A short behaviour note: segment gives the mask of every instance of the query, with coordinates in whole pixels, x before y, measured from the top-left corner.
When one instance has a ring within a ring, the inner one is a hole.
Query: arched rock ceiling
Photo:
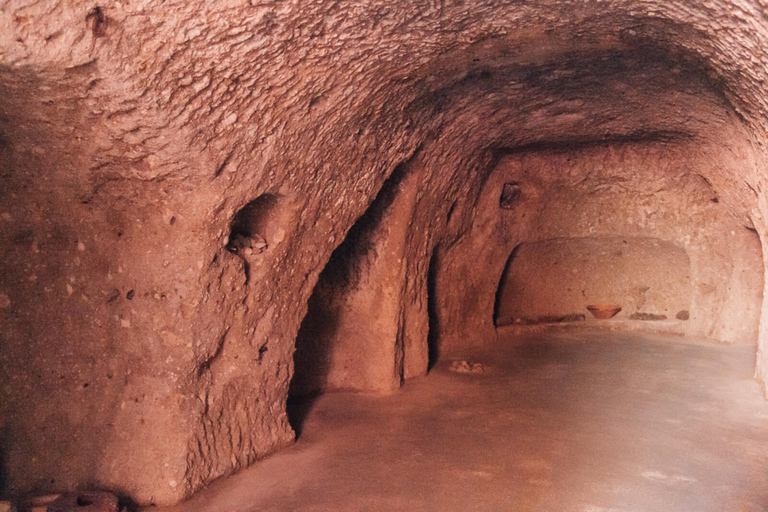
[[[215,174],[224,151],[231,167],[258,152],[258,162],[238,171],[242,175],[257,175],[273,167],[292,167],[285,155],[301,161],[302,172],[319,165],[329,154],[349,144],[382,150],[367,134],[390,140],[398,155],[446,122],[436,110],[469,101],[479,102],[475,117],[447,116],[466,125],[466,132],[482,132],[500,123],[485,123],[488,112],[509,118],[504,136],[489,134],[491,145],[505,146],[577,136],[567,127],[554,134],[515,118],[520,113],[556,120],[572,115],[573,131],[594,124],[591,114],[603,118],[602,135],[650,132],[701,133],[704,124],[719,128],[721,114],[694,116],[708,109],[691,107],[674,117],[667,110],[680,105],[602,105],[604,100],[626,101],[620,86],[653,96],[679,73],[682,89],[695,96],[708,87],[727,101],[762,136],[766,109],[763,81],[768,61],[763,3],[731,0],[702,2],[600,1],[569,2],[516,0],[491,2],[357,2],[350,5],[334,2],[100,2],[100,17],[93,15],[94,4],[6,2],[1,13],[2,81],[12,96],[23,95],[42,76],[59,83],[62,75],[73,82],[69,97],[93,102],[92,116],[108,120],[110,139],[133,143],[134,160],[153,153],[143,177]],[[180,140],[191,149],[206,154],[193,171],[170,147]],[[100,173],[109,178],[109,167],[126,148],[111,148],[107,139],[101,149]],[[679,71],[687,68],[698,70],[699,78]],[[28,81],[18,79],[20,71],[31,73]],[[653,69],[668,68],[659,76]]]

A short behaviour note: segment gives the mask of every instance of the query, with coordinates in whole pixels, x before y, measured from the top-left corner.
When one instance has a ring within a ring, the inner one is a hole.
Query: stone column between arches
[[[425,374],[427,367],[427,341],[426,274],[420,279],[407,271],[414,256],[410,237],[413,227],[411,223],[419,189],[422,184],[423,169],[412,162],[398,167],[384,185],[372,205],[351,229],[345,240],[336,250],[318,280],[296,340],[295,369],[291,390],[293,397],[331,390],[391,391],[399,387],[404,378]]]

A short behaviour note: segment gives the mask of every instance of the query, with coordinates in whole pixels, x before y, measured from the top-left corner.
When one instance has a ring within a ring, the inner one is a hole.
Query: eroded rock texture
[[[106,487],[143,503],[175,503],[217,477],[238,470],[293,441],[285,411],[298,333],[296,394],[334,388],[392,390],[405,379],[423,374],[438,354],[493,341],[497,288],[512,250],[521,244],[560,238],[626,237],[659,239],[685,252],[691,264],[690,318],[684,332],[730,341],[754,341],[755,319],[734,326],[734,310],[763,308],[756,378],[768,381],[768,306],[760,304],[760,283],[739,273],[757,271],[755,239],[768,237],[768,196],[765,191],[767,25],[763,0],[561,2],[551,0],[470,2],[176,1],[83,2],[7,0],[0,4],[0,259],[2,449],[4,493],[47,492],[86,486]]]
[[[620,319],[643,313],[675,319],[680,311],[691,311],[686,323],[662,326],[671,331],[735,343],[756,343],[763,286],[760,238],[731,214],[703,175],[711,175],[706,169],[720,164],[715,153],[686,143],[679,146],[664,144],[652,147],[632,145],[583,151],[577,156],[570,152],[512,155],[504,159],[487,183],[484,201],[496,202],[503,182],[517,182],[522,193],[514,209],[475,219],[478,225],[487,225],[501,235],[488,262],[488,288],[501,273],[497,250],[511,255],[497,298],[497,325],[510,324],[515,320],[583,313],[586,305],[603,302],[621,305]],[[631,324],[625,327],[649,327]]]

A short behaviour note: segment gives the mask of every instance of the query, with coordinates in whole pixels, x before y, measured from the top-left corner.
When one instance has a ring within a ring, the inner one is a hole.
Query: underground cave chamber
[[[329,259],[314,290],[296,342],[291,420],[300,437],[296,449],[190,504],[203,508],[233,495],[231,503],[247,503],[249,499],[272,511],[307,505],[355,510],[374,503],[385,509],[505,509],[555,510],[563,506],[631,506],[643,510],[692,510],[738,506],[758,511],[768,496],[763,474],[768,460],[761,445],[768,439],[764,424],[768,408],[753,379],[763,285],[762,249],[758,235],[723,208],[713,186],[698,173],[691,173],[690,148],[634,144],[529,151],[500,158],[477,202],[474,228],[489,224],[495,237],[481,240],[474,251],[495,250],[496,271],[485,279],[482,302],[488,306],[482,321],[496,327],[491,338],[450,348],[430,346],[441,336],[426,334],[430,372],[426,379],[413,379],[396,395],[356,394],[348,391],[380,391],[397,386],[397,314],[389,325],[382,321],[390,307],[385,291],[397,256],[384,250],[397,234],[397,194],[407,194],[407,169],[398,168]],[[467,271],[440,276],[439,249],[431,254],[426,274],[427,331],[436,329],[438,305],[454,298],[450,293],[475,275]],[[311,500],[258,482],[274,471],[299,482]],[[586,306],[603,301],[620,305],[622,311],[608,320],[592,319]],[[309,454],[314,446],[334,450],[331,463],[320,463]],[[527,231],[504,231],[530,216],[535,217]],[[659,167],[682,171],[667,177],[654,170],[654,153]],[[570,173],[577,174],[578,185],[557,183]],[[436,295],[438,281],[447,297]]]
[[[768,463],[765,388],[768,371],[763,295],[767,205],[765,193],[766,29],[761,7],[745,2],[602,2],[598,5],[535,1],[421,6],[362,2],[349,12],[327,2],[251,6],[201,2],[160,7],[133,1],[85,8],[56,1],[49,11],[34,5],[0,7],[8,37],[0,39],[0,343],[1,496],[9,499],[88,488],[106,489],[139,506],[184,504],[189,510],[502,509],[516,506],[537,509],[758,509],[768,503],[764,473]],[[609,319],[594,318],[587,308],[600,303],[620,309]]]
[[[693,148],[666,143],[649,145],[634,142],[626,144],[532,150],[502,157],[495,166],[475,209],[475,226],[489,225],[488,239],[478,241],[477,254],[463,258],[494,257],[492,273],[484,266],[482,279],[470,273],[449,273],[442,284],[445,302],[458,299],[453,293],[475,279],[486,286],[476,291],[488,309],[479,315],[489,340],[472,339],[481,346],[493,342],[498,335],[490,330],[526,333],[528,327],[598,328],[674,334],[713,340],[724,343],[757,346],[763,291],[763,259],[759,235],[724,208],[710,182],[696,171],[697,165],[689,156]],[[357,221],[321,272],[296,341],[295,368],[292,392],[296,397],[328,390],[381,390],[401,383],[392,381],[392,352],[382,358],[376,351],[397,348],[396,342],[388,347],[380,341],[398,338],[396,313],[386,325],[384,311],[398,309],[398,297],[385,290],[400,281],[400,274],[392,275],[397,252],[388,250],[399,213],[391,210],[405,172],[398,167],[366,213]],[[439,330],[435,304],[441,302],[432,283],[426,290],[428,330]],[[615,304],[621,311],[609,322],[596,321],[587,309],[593,304]],[[438,354],[434,333],[427,335],[427,350]],[[435,260],[433,251],[427,278],[435,280]],[[466,320],[460,309],[467,304],[459,302],[456,313],[458,321]]]

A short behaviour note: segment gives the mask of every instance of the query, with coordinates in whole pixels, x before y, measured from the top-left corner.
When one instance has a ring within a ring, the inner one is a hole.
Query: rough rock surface
[[[765,168],[768,29],[763,0],[565,2],[552,0],[470,2],[190,1],[56,1],[8,0],[0,2],[0,349],[3,494],[60,491],[93,484],[144,503],[175,503],[215,478],[246,466],[293,441],[284,408],[293,371],[294,343],[319,276],[334,252],[380,193],[392,194],[341,259],[355,278],[351,288],[331,279],[320,286],[345,335],[359,334],[362,345],[330,336],[328,344],[344,343],[330,360],[330,386],[305,376],[305,388],[390,389],[423,372],[439,353],[478,342],[493,332],[493,304],[501,273],[513,247],[530,238],[531,218],[496,233],[500,215],[515,216],[522,210],[499,208],[499,191],[488,182],[505,173],[499,162],[543,152],[613,159],[612,168],[647,166],[666,184],[687,173],[665,162],[685,163],[712,186],[722,216],[756,231],[768,256],[768,198]],[[550,178],[562,171],[561,187],[578,183],[590,173],[583,165],[556,156],[560,170],[541,164]],[[768,382],[768,305],[763,303],[757,378]],[[542,187],[519,200],[547,204],[547,195],[562,193]],[[716,265],[742,265],[733,250],[714,261]],[[666,223],[647,236],[666,236]],[[399,167],[405,176],[387,181]],[[714,337],[726,328],[709,326]]]
[[[583,312],[588,304],[609,303],[623,307],[616,319],[628,318],[639,311],[672,317],[684,309],[694,312],[689,322],[677,327],[676,332],[734,343],[756,343],[763,286],[760,238],[732,215],[703,176],[709,166],[723,165],[712,152],[704,152],[686,145],[679,147],[664,146],[639,148],[635,146],[553,154],[525,154],[506,158],[488,181],[487,202],[497,200],[502,180],[519,182],[521,198],[515,211],[498,210],[475,221],[490,222],[499,244],[483,243],[490,257],[501,247],[510,257],[497,297],[497,325],[510,324],[512,318]],[[486,267],[489,281],[500,276],[504,265],[497,257]]]

